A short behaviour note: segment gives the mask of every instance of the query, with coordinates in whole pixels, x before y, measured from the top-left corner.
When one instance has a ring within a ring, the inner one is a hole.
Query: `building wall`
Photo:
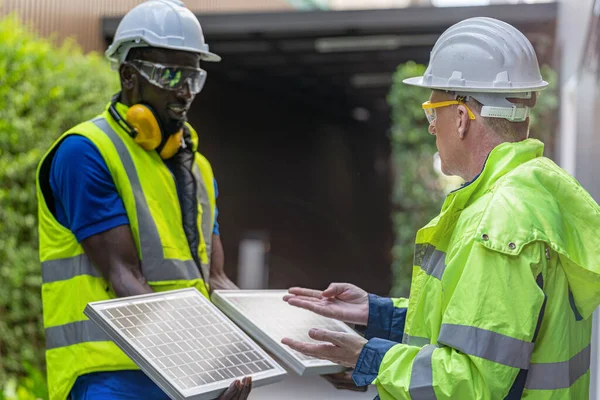
[[[105,16],[114,16],[123,15],[130,9],[145,0],[1,0],[0,5],[0,15],[5,15],[16,11],[23,20],[29,22],[35,30],[43,36],[55,34],[59,40],[69,37],[75,37],[77,41],[85,51],[104,51],[105,45],[101,32],[101,18]],[[254,12],[276,10],[290,10],[294,7],[285,0],[185,0],[185,4],[193,11],[198,13],[227,12]]]

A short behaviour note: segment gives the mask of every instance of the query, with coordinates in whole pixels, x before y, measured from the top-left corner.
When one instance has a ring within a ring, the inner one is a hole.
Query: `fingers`
[[[309,353],[310,349],[308,344],[306,343],[300,342],[290,338],[284,337],[281,341],[281,343],[303,354],[308,355],[312,355],[310,354]]]
[[[236,392],[232,399],[233,400],[240,400],[241,392],[243,385],[241,381],[237,379],[236,384]]]
[[[235,400],[237,397],[239,393],[238,384],[240,384],[240,380],[234,380],[227,389],[218,399],[219,400]]]
[[[317,302],[323,301],[323,299],[321,298],[312,297],[296,295],[287,294],[289,295],[285,295],[283,298],[284,301],[289,302],[290,299],[298,299],[306,301]]]
[[[219,400],[246,400],[251,392],[252,386],[252,377],[243,377],[242,381],[238,380],[233,381],[228,388],[219,398]]]
[[[242,383],[243,386],[240,393],[239,398],[241,400],[246,400],[248,397],[252,389],[252,377],[247,377],[243,378]]]
[[[322,296],[325,297],[331,298],[332,297],[336,297],[340,295],[349,289],[352,285],[347,283],[331,283],[328,288],[324,291],[322,292]]]
[[[332,344],[337,346],[341,346],[345,343],[344,339],[346,335],[344,333],[325,330],[321,329],[316,329],[314,328],[309,330],[309,335],[311,338],[319,341],[332,343]]]
[[[293,287],[288,290],[289,294],[300,296],[303,296],[317,298],[321,298],[323,292],[319,290],[310,289],[297,287]]]
[[[331,361],[338,364],[353,368],[354,367],[367,340],[363,338],[359,338],[355,341],[351,340],[352,335],[342,333],[319,330],[311,330],[310,336],[314,339],[319,340],[323,340],[330,343],[317,343],[319,344],[301,342],[288,338],[282,339],[282,343],[299,352],[308,356]],[[341,344],[340,346],[333,344],[335,342]]]
[[[331,360],[331,351],[335,346],[328,344],[314,344],[301,342],[290,338],[283,338],[281,342],[286,345],[295,350],[303,354],[317,358],[322,359]]]
[[[338,318],[334,310],[317,302],[312,301],[308,300],[304,300],[300,298],[291,298],[287,300],[290,305],[308,310],[320,315],[327,317],[334,318]]]

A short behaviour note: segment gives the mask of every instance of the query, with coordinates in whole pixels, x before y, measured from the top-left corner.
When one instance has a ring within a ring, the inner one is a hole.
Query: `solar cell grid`
[[[124,338],[135,354],[128,354],[136,361],[135,355],[143,355],[143,360],[137,365],[148,367],[149,371],[144,371],[151,377],[158,374],[165,378],[181,393],[190,393],[194,390],[198,391],[203,386],[220,386],[225,389],[232,380],[246,376],[260,377],[270,375],[276,377],[285,375],[285,371],[271,359],[213,306],[196,291],[190,295],[189,290],[185,290],[177,297],[155,294],[144,297],[124,299],[120,303],[114,300],[97,304],[105,303],[97,312],[117,334]],[[94,302],[87,307],[92,309]]]

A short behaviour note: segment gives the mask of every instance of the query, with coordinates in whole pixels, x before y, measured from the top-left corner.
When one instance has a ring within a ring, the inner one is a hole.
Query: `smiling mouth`
[[[168,109],[176,113],[177,114],[186,114],[188,110],[188,107],[184,106],[176,105],[170,105],[169,104]]]
[[[168,106],[167,107],[167,113],[170,118],[177,121],[183,121],[187,119],[187,112],[189,111],[189,107],[184,106],[176,104],[172,104]]]

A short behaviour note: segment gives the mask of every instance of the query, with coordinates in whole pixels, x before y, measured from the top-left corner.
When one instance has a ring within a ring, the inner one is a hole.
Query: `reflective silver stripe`
[[[96,324],[89,320],[84,320],[48,328],[45,329],[46,343],[47,350],[58,348],[81,343],[88,342],[109,341],[111,340]]]
[[[148,282],[176,280],[188,280],[199,279],[201,278],[197,266],[193,260],[185,260],[165,259],[160,262],[157,271],[153,271],[152,275],[152,279],[145,275]]]
[[[443,324],[439,333],[438,343],[443,344],[458,350],[466,354],[475,356],[505,365],[521,369],[528,369],[532,352],[534,347],[534,343],[517,339],[501,334],[487,330],[475,327],[461,325]]]
[[[567,361],[552,363],[531,363],[525,386],[525,388],[532,390],[556,390],[570,387],[582,376],[586,374],[590,367],[591,353],[591,346],[589,345],[576,355]]]
[[[149,282],[165,280],[165,279],[178,279],[169,271],[165,271],[165,262],[160,237],[147,203],[136,169],[130,154],[125,145],[121,139],[104,118],[96,118],[93,122],[111,139],[118,153],[129,180],[135,200],[140,242],[142,257],[141,263],[144,276]],[[200,278],[198,270],[194,275],[189,275],[189,269],[186,264],[185,269],[188,274],[183,276],[191,276],[194,278]]]
[[[202,235],[206,248],[207,257],[209,261],[208,264],[202,263],[203,276],[207,278],[210,276],[210,261],[212,249],[212,244],[213,224],[214,218],[210,204],[207,189],[205,186],[204,180],[198,165],[194,161],[194,165],[192,169],[193,174],[197,183],[197,199],[202,208],[202,214],[201,223]]]
[[[405,333],[403,334],[402,343],[404,344],[421,347],[425,346],[431,343],[431,341],[429,338],[413,336],[412,336]]]
[[[433,245],[427,244],[417,244],[415,247],[414,266],[418,266],[429,275],[441,280],[446,267],[445,260],[445,253],[436,249]]]
[[[96,277],[103,277],[85,255],[79,255],[74,257],[43,262],[42,265],[43,283],[48,283],[67,280],[77,276],[86,275]],[[149,282],[175,280],[190,280],[200,278],[197,268],[193,260],[189,260],[185,261],[172,259],[165,259],[160,262],[158,270],[153,273],[153,280],[146,278]]]
[[[115,147],[128,177],[135,200],[140,242],[140,246],[142,255],[142,267],[145,277],[149,280],[155,280],[150,275],[155,272],[163,258],[162,245],[158,231],[151,214],[133,161],[130,154],[122,140],[104,118],[96,118],[92,122],[106,134],[110,139]]]
[[[101,277],[101,275],[97,269],[90,262],[87,256],[83,254],[67,259],[60,259],[42,262],[42,271],[43,283],[48,283],[70,279],[76,276],[85,275],[96,277]]]
[[[437,278],[437,279],[441,280],[446,267],[445,258],[446,254],[440,251],[435,250],[431,257],[427,266],[424,270],[427,274]]]
[[[438,347],[434,345],[427,345],[420,350],[413,362],[409,390],[410,395],[412,400],[435,400],[436,398],[435,392],[433,388],[432,353]]]

